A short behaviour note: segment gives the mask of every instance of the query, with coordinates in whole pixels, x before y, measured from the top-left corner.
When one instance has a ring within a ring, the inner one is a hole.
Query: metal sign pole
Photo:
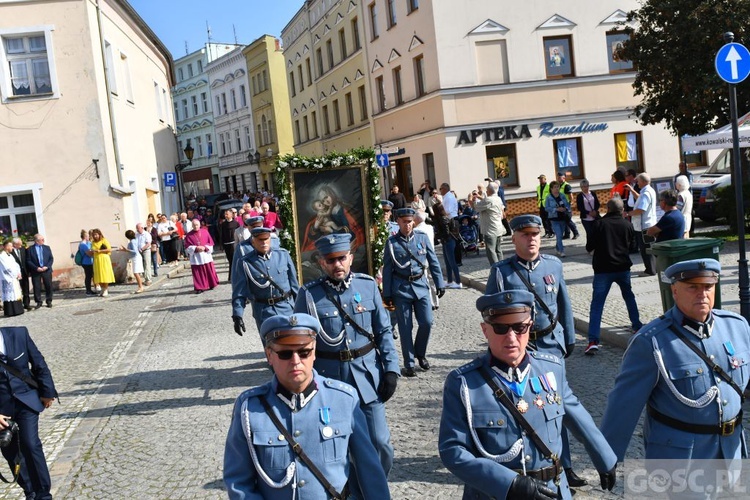
[[[741,44],[733,43],[734,33],[728,32],[723,35],[726,45],[717,53],[716,64],[717,72],[721,78],[729,84],[730,120],[731,120],[733,173],[732,183],[735,189],[737,229],[739,248],[739,258],[738,262],[740,313],[746,320],[750,321],[750,275],[748,275],[748,263],[746,255],[745,228],[745,216],[743,190],[743,175],[740,157],[736,84],[744,80],[750,73],[746,62],[750,57],[750,52]]]

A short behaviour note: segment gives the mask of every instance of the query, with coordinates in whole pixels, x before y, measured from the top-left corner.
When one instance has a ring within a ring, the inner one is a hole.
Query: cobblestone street
[[[245,388],[265,382],[269,376],[258,336],[248,312],[245,319],[249,329],[243,338],[233,334],[229,301],[230,287],[223,282],[216,290],[195,296],[187,269],[171,279],[164,276],[144,294],[131,296],[134,286],[114,286],[109,299],[86,298],[81,291],[67,291],[56,295],[54,308],[31,312],[13,320],[13,324],[27,325],[51,367],[59,389],[61,404],[44,413],[39,423],[53,478],[53,492],[56,498],[225,498],[222,479],[223,446],[235,397]],[[389,478],[394,499],[460,498],[462,486],[442,465],[436,452],[443,383],[449,371],[474,358],[486,348],[479,329],[475,301],[480,292],[471,288],[447,291],[436,318],[428,356],[433,368],[413,379],[401,378],[395,397],[386,405],[395,453],[395,464]],[[598,422],[624,350],[607,342],[596,357],[584,357],[585,337],[579,333],[576,353],[566,361],[571,386]],[[577,317],[586,318],[590,290],[590,267],[579,240],[570,250],[565,272]],[[578,473],[594,485],[580,489],[576,498],[616,498],[623,493],[621,475],[614,494],[604,494],[598,486],[599,478],[582,446],[573,440],[574,461]],[[465,280],[486,281],[486,260],[483,254],[465,258],[461,273]],[[650,285],[635,285],[639,303],[646,296],[643,321],[653,319],[655,285],[653,277]],[[4,486],[0,491],[1,498],[23,498],[17,486]],[[643,454],[638,429],[630,445],[630,456]],[[619,292],[613,289],[606,310],[618,309]],[[226,263],[219,260],[220,277],[226,278]],[[621,320],[605,313],[609,325]],[[11,325],[6,318],[0,324]]]

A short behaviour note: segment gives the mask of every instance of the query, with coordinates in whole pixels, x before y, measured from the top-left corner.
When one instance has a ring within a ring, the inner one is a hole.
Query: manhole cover
[[[79,311],[72,314],[78,316],[84,315],[88,315],[97,313],[102,311],[105,309],[92,309],[90,310]]]

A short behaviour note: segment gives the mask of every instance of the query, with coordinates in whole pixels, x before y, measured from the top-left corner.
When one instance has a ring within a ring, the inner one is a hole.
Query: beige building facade
[[[368,75],[370,81],[375,145],[397,152],[389,156],[388,180],[410,196],[427,179],[434,186],[447,181],[461,199],[487,177],[502,178],[507,199],[532,197],[541,173],[551,180],[562,170],[574,188],[586,177],[594,189],[609,188],[611,172],[620,167],[649,172],[653,178],[672,177],[680,160],[679,142],[664,126],[641,126],[633,119],[632,110],[638,101],[631,88],[635,75],[631,62],[618,60],[616,49],[626,39],[616,24],[625,20],[626,12],[639,6],[635,0],[624,0],[618,3],[577,0],[516,2],[480,0],[458,9],[453,2],[374,0],[363,5]]]
[[[250,77],[251,106],[253,119],[256,128],[255,133],[256,150],[250,152],[253,162],[258,165],[260,172],[260,189],[273,192],[274,188],[274,172],[276,157],[294,152],[290,112],[289,95],[287,91],[287,84],[284,58],[280,40],[270,35],[264,35],[246,47],[243,51],[247,61],[248,73]]]
[[[55,256],[54,279],[61,287],[79,281],[82,273],[72,260],[81,229],[100,228],[115,246],[124,242],[123,232],[146,218],[147,213],[162,211],[166,200],[162,200],[164,174],[173,171],[178,160],[171,107],[172,59],[168,50],[127,2],[117,0],[39,1],[10,0],[0,3],[0,121],[3,131],[0,137],[0,230],[5,235],[32,237],[35,232],[43,233]]]
[[[359,147],[372,147],[373,140],[370,116],[369,96],[361,2],[337,0],[308,0],[282,31],[295,152],[305,155],[321,155],[336,151],[342,152]]]

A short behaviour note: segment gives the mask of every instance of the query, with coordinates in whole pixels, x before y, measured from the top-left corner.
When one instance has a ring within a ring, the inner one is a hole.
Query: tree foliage
[[[729,110],[727,85],[716,73],[714,63],[716,53],[724,43],[723,34],[730,31],[734,33],[736,42],[747,44],[750,40],[750,0],[642,0],[642,8],[628,13],[628,22],[637,28],[625,28],[632,38],[625,43],[620,55],[623,59],[633,61],[638,71],[634,83],[635,96],[642,96],[642,102],[634,109],[639,121],[645,125],[663,122],[677,135],[698,135],[729,123]],[[737,86],[739,115],[750,111],[750,78]]]

